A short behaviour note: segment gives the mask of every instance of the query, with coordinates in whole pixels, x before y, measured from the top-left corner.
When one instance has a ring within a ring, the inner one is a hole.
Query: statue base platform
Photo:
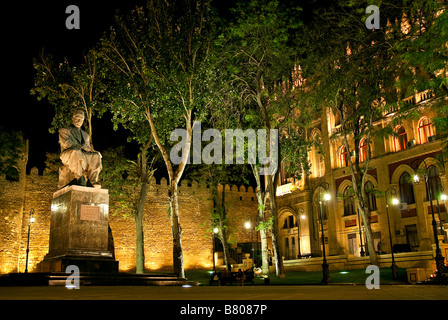
[[[101,272],[110,273],[118,273],[118,261],[115,261],[112,257],[107,258],[107,257],[102,258],[98,257],[73,255],[73,256],[66,255],[66,256],[47,258],[40,262],[37,269],[40,272],[65,272],[68,266],[72,265],[76,265],[82,272],[89,273]]]
[[[188,281],[188,279],[179,277],[173,274],[163,273],[145,273],[141,274],[121,273],[81,273],[79,277],[80,286],[180,286],[188,284],[194,286],[200,285],[196,282]],[[32,273],[13,273],[0,275],[0,287],[15,286],[66,286],[67,278],[70,274],[61,272],[34,272]]]
[[[54,193],[51,209],[49,252],[39,264],[37,268],[38,272],[64,272],[68,265],[75,265],[83,272],[118,272],[118,263],[113,256],[113,249],[109,245],[108,217],[109,207],[109,195],[107,189],[102,189],[73,185],[62,188]]]

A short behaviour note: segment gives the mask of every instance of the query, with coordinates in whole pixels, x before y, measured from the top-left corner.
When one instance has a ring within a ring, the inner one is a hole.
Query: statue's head
[[[73,112],[72,122],[75,127],[79,129],[82,125],[84,121],[84,112],[81,110],[77,110]]]

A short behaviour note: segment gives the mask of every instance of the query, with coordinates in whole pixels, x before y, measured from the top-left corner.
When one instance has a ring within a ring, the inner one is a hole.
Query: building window
[[[345,146],[343,146],[340,148],[339,157],[339,166],[342,168],[347,166],[348,164],[348,154],[346,149]]]
[[[368,181],[367,181],[365,185],[365,191],[367,195],[367,204],[370,211],[374,211],[377,210],[376,199],[374,192],[374,186],[372,182]]]
[[[315,159],[317,166],[317,177],[321,177],[324,176],[325,172],[325,167],[324,156],[318,152],[316,152],[316,161]]]
[[[335,113],[334,114],[334,125],[335,127],[341,124],[341,120],[338,112],[337,112]]]
[[[402,126],[400,126],[396,128],[396,132],[397,136],[394,139],[394,150],[395,152],[399,151],[404,150],[406,149],[407,139],[407,134],[404,127]]]
[[[431,192],[431,196],[432,200],[434,200],[441,195],[441,181],[439,175],[439,171],[438,169],[435,165],[431,165],[428,169],[428,183],[430,186]],[[427,188],[427,198],[429,202],[429,191]]]
[[[355,213],[355,205],[351,190],[350,190],[348,186],[345,190],[343,195],[344,199],[344,216],[348,216],[356,214]]]
[[[400,201],[402,203],[412,204],[415,203],[414,193],[413,186],[410,174],[406,172],[405,172],[400,176],[399,181]]]
[[[321,150],[322,142],[320,135],[321,134],[315,133],[313,136],[312,141],[315,145],[312,146],[310,150],[309,157],[309,158],[311,162],[311,173],[313,177],[322,177],[325,173],[325,166],[324,157],[321,152]]]
[[[283,229],[287,229],[297,227],[297,222],[295,220],[293,215],[289,215],[289,216],[285,218],[283,226]]]
[[[287,238],[285,238],[285,260],[289,260],[289,239]]]
[[[429,137],[433,136],[434,133],[433,132],[432,124],[426,116],[419,121],[418,128],[419,141],[421,145],[422,144],[426,143],[429,141]]]
[[[279,179],[280,184],[278,185],[284,185],[290,183],[292,183],[294,179],[293,179],[292,175],[288,170],[290,166],[291,165],[287,162],[282,162],[281,167],[281,169]]]
[[[367,138],[366,140],[365,138],[361,140],[359,147],[359,161],[362,162],[366,161],[367,159],[367,155],[368,149]]]

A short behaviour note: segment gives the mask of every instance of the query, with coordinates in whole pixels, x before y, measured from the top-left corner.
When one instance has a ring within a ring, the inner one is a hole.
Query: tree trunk
[[[224,231],[221,227],[220,229],[219,237],[223,247],[224,259],[224,263],[228,272],[232,271],[231,270],[230,256],[229,247],[227,241],[227,237]]]
[[[364,230],[366,238],[366,243],[369,256],[371,264],[379,266],[377,256],[374,245],[373,237],[373,233],[370,224],[370,214],[369,210],[362,207],[363,206],[358,205],[358,209],[362,220],[362,225],[364,226]]]
[[[136,273],[144,273],[145,271],[144,264],[145,266],[144,247],[144,243],[143,220],[141,216],[137,215],[135,216],[136,228]]]
[[[172,233],[173,247],[173,272],[180,277],[184,278],[185,276],[183,256],[182,245],[181,241],[182,233],[182,229],[180,225],[179,217],[178,196],[178,185],[175,180],[171,181],[169,191],[169,199],[170,216]]]
[[[263,225],[259,228],[261,243],[262,265],[262,273],[266,275],[270,274],[269,267],[269,262],[268,243],[267,236],[268,228],[266,224],[265,211],[265,198],[262,193],[260,175],[258,167],[255,165],[251,165],[252,171],[256,180],[257,185],[256,192],[257,199],[258,203],[258,221]]]
[[[261,246],[262,262],[262,274],[267,275],[270,273],[269,268],[269,257],[268,248],[267,233],[267,229],[265,228],[261,228],[260,231]]]
[[[351,156],[347,157],[348,165],[350,171],[355,201],[364,227],[366,238],[366,243],[369,252],[370,262],[373,265],[378,265],[377,255],[374,247],[372,230],[370,224],[370,211],[365,205],[367,197],[364,187],[365,181],[369,166],[370,156],[370,149],[369,145],[370,137],[370,131],[367,131],[367,146],[368,144],[367,158],[364,164],[364,168],[362,170],[359,164],[359,141],[355,141],[355,163],[351,160]],[[346,131],[343,135],[343,143],[349,155],[351,152]],[[342,120],[342,128],[347,130],[345,120],[342,111],[338,109],[339,114]],[[359,133],[358,123],[356,123],[354,128],[348,132],[351,134]],[[370,115],[369,120],[369,125],[372,126],[372,118]],[[360,185],[357,184],[359,180]],[[341,103],[341,109],[342,107],[342,101]],[[356,131],[353,133],[353,129]]]
[[[160,151],[168,172],[169,180],[169,211],[172,232],[173,244],[173,272],[180,277],[185,277],[184,265],[181,239],[182,233],[179,218],[178,193],[178,183],[184,171],[190,153],[192,132],[193,128],[191,122],[191,110],[189,110],[185,116],[186,123],[187,137],[182,159],[175,173],[173,169],[173,165],[165,148],[158,136],[152,116],[147,107],[146,109],[146,117],[150,125],[152,135],[156,144]]]
[[[278,225],[278,214],[276,198],[276,188],[278,181],[279,173],[279,169],[278,167],[275,173],[267,176],[267,180],[270,205],[272,220],[272,242],[274,254],[276,262],[276,275],[281,278],[285,278],[285,275],[282,256],[281,255],[279,243],[280,239],[278,234],[279,230]],[[270,143],[266,143],[270,148],[270,154],[272,154],[271,149],[277,147],[277,164],[279,167],[281,163],[280,154],[280,145],[275,146]],[[270,137],[270,127],[268,133]]]
[[[144,208],[146,201],[149,185],[148,180],[148,176],[147,151],[152,141],[151,137],[141,149],[140,157],[139,162],[140,171],[139,173],[141,185],[139,197],[136,207],[135,221],[136,223],[136,273],[144,273],[145,271],[144,239],[143,222],[144,212]]]
[[[218,210],[219,216],[219,226],[220,226],[219,230],[220,234],[219,234],[221,242],[223,246],[224,258],[224,262],[226,266],[227,271],[230,272],[231,270],[230,258],[229,247],[227,240],[227,235],[225,231],[224,226],[226,218],[226,213],[227,215],[225,204],[225,188],[223,185],[222,192],[221,203],[219,200],[219,196],[217,192],[216,191],[216,209]],[[217,191],[217,187],[216,190]]]
[[[139,198],[139,202],[137,207],[137,211],[135,216],[136,228],[136,273],[145,273],[145,266],[144,243],[143,219],[144,213],[144,207],[148,190],[148,183],[143,181],[141,188]]]
[[[271,177],[268,177],[268,185],[270,205],[272,220],[273,224],[272,225],[272,244],[275,258],[276,268],[276,276],[281,278],[285,277],[283,261],[279,247],[278,224],[278,216],[276,200],[275,190],[272,179]]]

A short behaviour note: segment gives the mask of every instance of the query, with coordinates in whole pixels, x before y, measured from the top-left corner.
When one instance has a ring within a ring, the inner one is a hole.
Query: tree
[[[0,149],[2,151],[0,155],[0,174],[5,174],[9,178],[15,180],[19,178],[20,168],[19,170],[18,162],[21,158],[27,161],[28,153],[28,141],[25,142],[22,133],[18,131],[14,131],[8,132],[4,130],[0,126]]]
[[[209,1],[195,1],[191,0],[173,1],[149,0],[145,7],[138,7],[127,16],[117,16],[116,24],[108,37],[103,38],[101,45],[102,54],[113,76],[114,88],[110,90],[112,103],[111,109],[117,121],[135,122],[142,118],[148,122],[151,134],[161,154],[168,174],[169,186],[169,213],[171,224],[173,243],[173,271],[181,277],[185,277],[181,242],[182,234],[179,218],[178,195],[178,185],[189,159],[192,133],[195,119],[200,120],[204,112],[213,100],[213,95],[208,89],[208,82],[213,80],[213,72],[208,66],[210,43],[213,33],[213,24]],[[175,129],[182,128],[182,148],[170,150],[173,145],[172,140],[178,139]],[[183,152],[180,157],[178,151]]]
[[[331,138],[341,143],[344,151],[343,163],[339,164],[349,168],[353,196],[364,227],[371,264],[378,264],[370,224],[370,212],[368,204],[368,191],[364,188],[371,158],[371,145],[375,138],[391,133],[391,122],[384,128],[378,127],[375,122],[383,117],[383,112],[397,103],[397,94],[394,88],[397,71],[391,58],[391,45],[396,39],[396,35],[387,31],[386,25],[387,21],[383,21],[380,30],[368,30],[364,24],[366,3],[341,2],[340,5],[315,12],[316,20],[306,31],[309,36],[300,40],[300,45],[303,49],[303,68],[307,84],[307,97],[303,102],[314,104],[318,110],[321,106],[329,106],[334,116],[333,124],[338,126],[333,130]],[[383,11],[389,13],[389,17],[399,16],[399,11],[387,6]]]
[[[221,82],[211,88],[221,98],[218,102],[210,107],[210,115],[208,123],[221,131],[221,136],[226,129],[246,130],[262,126],[254,123],[260,120],[258,116],[257,109],[244,101],[244,94],[235,90],[233,82],[233,74],[221,66],[228,64],[228,52],[222,46],[221,39],[215,42],[218,48],[212,51],[214,54],[212,59],[215,71]],[[249,142],[243,139],[244,149],[243,155],[246,166],[250,167],[256,183],[255,191],[257,196],[258,206],[258,223],[255,227],[256,231],[260,232],[261,248],[261,264],[263,274],[269,274],[269,260],[268,235],[272,227],[272,219],[266,211],[268,194],[265,190],[260,170],[262,166],[261,162],[250,163],[248,155],[248,146]],[[218,165],[219,172],[226,171],[229,166],[224,166]],[[237,143],[232,137],[232,151]],[[232,163],[235,163],[236,154],[232,154]],[[259,140],[255,131],[254,139]],[[224,178],[228,180],[229,176]],[[225,213],[225,210],[221,212]]]
[[[391,26],[395,29],[395,33],[400,36],[400,40],[394,43],[392,50],[396,64],[401,66],[401,72],[397,86],[404,98],[412,95],[416,92],[421,92],[429,90],[433,98],[432,106],[437,109],[439,116],[433,119],[436,127],[438,136],[444,140],[444,158],[448,160],[448,105],[445,100],[448,95],[448,6],[446,1],[426,0],[419,0],[415,1],[404,1],[401,7],[402,13],[402,18],[390,22]]]
[[[144,214],[144,208],[150,186],[150,180],[153,176],[155,169],[153,168],[154,160],[149,161],[148,154],[152,139],[149,139],[141,148],[136,161],[129,160],[124,155],[124,148],[120,147],[113,149],[104,150],[104,158],[102,174],[105,188],[109,189],[110,195],[115,199],[116,211],[125,216],[130,216],[134,218],[136,227],[136,273],[144,273],[145,269],[144,240],[143,220]]]
[[[294,52],[290,40],[290,34],[296,31],[300,24],[297,14],[300,9],[293,5],[287,8],[288,10],[277,1],[253,0],[249,2],[244,1],[238,2],[236,6],[232,11],[234,19],[224,31],[220,37],[227,54],[227,67],[235,89],[239,94],[241,99],[250,106],[256,108],[257,112],[252,113],[252,119],[258,117],[260,121],[253,121],[267,130],[267,137],[270,137],[272,129],[277,129],[279,113],[279,104],[274,100],[270,98],[276,88],[276,84],[290,75],[294,65]],[[269,196],[269,206],[272,219],[272,240],[276,264],[276,272],[278,277],[284,277],[284,270],[278,242],[278,223],[276,199],[276,189],[278,174],[277,168],[271,168],[273,174],[265,176],[266,182],[266,191]],[[267,141],[268,149],[270,155],[278,145],[273,146]],[[260,208],[264,208],[263,197],[257,196]],[[279,157],[272,162],[279,164]],[[257,175],[261,172],[255,170],[253,175]]]
[[[247,174],[247,167],[243,166],[236,166],[222,163],[224,164],[204,164],[197,166],[192,166],[193,171],[188,174],[189,179],[197,180],[202,185],[209,185],[212,194],[213,210],[211,214],[210,233],[215,233],[217,238],[219,239],[223,247],[224,258],[224,262],[228,271],[231,272],[230,255],[230,249],[229,238],[231,237],[232,231],[230,227],[230,219],[227,214],[229,207],[226,195],[225,185],[239,185],[248,183]]]
[[[39,59],[33,59],[33,65],[36,72],[34,86],[31,91],[31,95],[37,95],[38,100],[46,99],[55,109],[55,114],[49,132],[53,133],[61,128],[71,125],[71,121],[74,109],[83,109],[87,123],[87,129],[93,149],[93,144],[92,140],[93,130],[92,121],[94,116],[101,117],[106,110],[105,101],[104,102],[106,85],[104,81],[105,76],[99,63],[98,55],[94,50],[90,50],[84,57],[84,62],[78,67],[70,65],[69,61],[65,58],[63,62],[57,64],[52,56],[46,53],[45,55],[43,49]]]

